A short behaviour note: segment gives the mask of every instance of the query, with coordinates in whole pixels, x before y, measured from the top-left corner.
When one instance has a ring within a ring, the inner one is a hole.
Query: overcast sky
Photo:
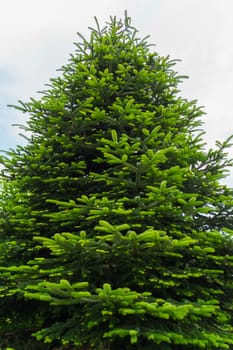
[[[210,147],[214,146],[216,139],[222,140],[233,133],[233,68],[233,0],[227,0],[83,0],[8,0],[1,2],[0,29],[0,149],[7,149],[23,142],[22,138],[18,136],[19,129],[10,125],[24,123],[24,117],[18,112],[6,107],[9,104],[17,104],[17,100],[28,101],[30,97],[37,97],[36,91],[42,90],[49,79],[58,75],[56,70],[68,61],[69,54],[74,52],[75,48],[73,42],[78,40],[76,33],[80,32],[88,37],[88,26],[94,26],[93,16],[97,16],[102,26],[111,14],[122,18],[126,8],[133,24],[139,31],[139,36],[143,37],[149,34],[151,43],[156,45],[155,50],[162,55],[169,55],[174,58],[183,60],[174,68],[181,74],[189,75],[189,79],[181,85],[182,96],[191,99],[197,99],[199,105],[205,106],[206,117],[204,116],[206,135],[205,139]],[[227,181],[233,186],[233,174]]]

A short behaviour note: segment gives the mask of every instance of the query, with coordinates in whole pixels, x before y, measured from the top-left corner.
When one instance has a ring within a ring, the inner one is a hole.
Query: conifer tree
[[[91,28],[90,39],[82,37],[67,65],[61,67],[61,75],[53,80],[39,100],[31,99],[28,103],[20,102],[16,108],[30,115],[27,125],[22,127],[30,135],[26,146],[18,146],[3,157],[2,190],[0,221],[1,277],[0,321],[0,348],[13,347],[17,349],[54,349],[56,345],[61,349],[131,350],[233,349],[232,316],[233,295],[232,190],[221,183],[232,163],[228,158],[226,150],[231,144],[231,137],[223,143],[217,142],[216,149],[205,150],[201,118],[204,113],[197,103],[180,97],[178,87],[184,78],[173,71],[176,61],[152,51],[147,38],[140,40],[126,13],[124,20],[113,18],[102,29],[96,19],[96,28]]]

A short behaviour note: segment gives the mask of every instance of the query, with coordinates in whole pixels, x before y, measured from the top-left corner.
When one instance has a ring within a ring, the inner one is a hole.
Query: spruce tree
[[[232,318],[233,287],[232,198],[233,191],[221,183],[232,163],[228,158],[226,150],[231,144],[231,137],[223,143],[217,142],[216,149],[206,150],[201,119],[204,113],[197,103],[180,97],[178,87],[184,78],[174,71],[175,60],[160,56],[150,48],[147,38],[141,40],[126,13],[124,20],[117,20],[114,16],[102,29],[96,19],[96,28],[90,28],[90,38],[86,39],[81,35],[75,51],[66,65],[61,68],[61,76],[54,78],[39,100],[31,99],[28,103],[20,102],[16,108],[30,115],[27,125],[21,127],[29,133],[27,145],[9,151],[3,156],[2,191],[0,222],[0,244],[1,254],[0,345],[3,350],[8,346],[17,349],[63,349],[130,350],[233,349]]]

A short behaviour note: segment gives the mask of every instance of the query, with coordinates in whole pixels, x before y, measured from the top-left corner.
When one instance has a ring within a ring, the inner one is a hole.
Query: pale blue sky
[[[97,16],[102,25],[112,15],[123,16],[126,8],[132,18],[133,24],[139,31],[140,36],[150,35],[150,42],[156,44],[155,50],[164,55],[170,54],[172,58],[183,59],[175,68],[182,74],[189,75],[190,79],[184,82],[182,86],[182,96],[191,99],[198,99],[200,105],[204,105],[207,114],[204,118],[205,122],[206,138],[209,146],[213,146],[216,139],[222,140],[233,133],[233,111],[232,107],[233,81],[233,71],[232,67],[233,55],[232,35],[233,31],[233,0],[101,0],[87,0],[83,1],[73,0],[9,0],[1,3],[0,26],[0,45],[1,49],[0,62],[0,149],[6,149],[24,141],[18,137],[18,129],[11,126],[12,122],[18,124],[23,123],[25,119],[19,112],[6,108],[6,104],[16,104],[18,99],[28,101],[30,96],[36,97],[36,91],[42,90],[50,78],[57,75],[56,69],[67,62],[70,53],[74,52],[75,48],[73,42],[78,40],[76,31],[88,36],[88,26],[94,25],[93,17]],[[233,185],[233,175],[227,181]]]

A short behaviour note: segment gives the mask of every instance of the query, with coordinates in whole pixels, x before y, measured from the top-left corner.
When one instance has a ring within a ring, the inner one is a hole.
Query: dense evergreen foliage
[[[159,55],[151,50],[146,39],[140,40],[127,15],[122,22],[113,17],[102,30],[97,21],[89,39],[82,38],[68,64],[62,67],[60,77],[53,79],[39,101],[32,99],[27,103],[20,102],[18,109],[31,115],[24,131],[29,132],[27,145],[11,150],[3,157],[2,188],[0,219],[0,287],[0,345],[3,350],[8,346],[17,350],[34,349],[130,350],[233,349],[233,295],[232,190],[221,183],[231,162],[227,157],[226,149],[230,146],[231,138],[222,144],[218,142],[215,150],[206,150],[200,120],[204,113],[195,102],[179,97],[178,85],[183,79],[174,70],[175,61]]]

